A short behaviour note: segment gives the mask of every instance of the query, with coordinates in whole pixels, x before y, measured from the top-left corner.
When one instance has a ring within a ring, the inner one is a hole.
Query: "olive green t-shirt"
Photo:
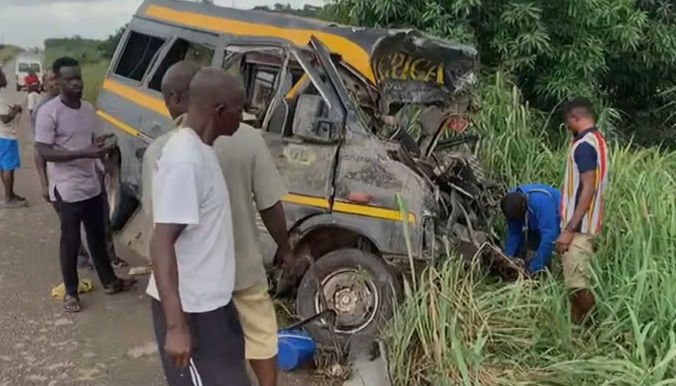
[[[259,235],[255,217],[257,211],[268,209],[281,200],[287,193],[282,179],[264,140],[259,131],[246,124],[242,124],[232,137],[221,136],[215,141],[214,148],[226,181],[230,196],[235,242],[236,267],[235,290],[241,290],[256,285],[267,285],[267,279],[259,244]]]
[[[267,285],[267,279],[259,244],[258,228],[255,220],[256,211],[267,209],[275,205],[287,192],[275,164],[263,138],[255,128],[245,124],[241,124],[234,136],[228,137],[222,136],[217,139],[213,146],[227,184],[229,193],[235,244],[236,267],[235,290],[242,290],[255,285]],[[157,138],[144,154],[143,177],[143,202],[146,212],[150,214],[150,202],[145,193],[151,191],[149,187],[152,180],[152,169],[149,165],[155,165],[150,159],[158,159],[163,145],[174,131]]]

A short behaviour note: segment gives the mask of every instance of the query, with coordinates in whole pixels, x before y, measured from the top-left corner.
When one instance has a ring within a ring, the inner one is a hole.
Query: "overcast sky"
[[[103,38],[111,34],[118,28],[130,20],[131,16],[141,4],[143,0],[0,0],[0,43],[10,43],[25,47],[42,46],[45,38],[54,37],[69,37],[76,34],[90,38]],[[323,0],[215,0],[216,4],[250,9],[257,5],[271,5],[275,3],[289,3],[296,7],[301,7],[305,4],[321,5]]]

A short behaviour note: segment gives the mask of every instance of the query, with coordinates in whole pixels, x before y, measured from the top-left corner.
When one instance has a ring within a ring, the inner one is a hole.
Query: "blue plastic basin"
[[[313,358],[316,346],[314,341],[310,335],[304,331],[294,330],[283,330],[278,332],[278,351],[277,362],[279,370],[288,371],[292,371],[300,365]]]

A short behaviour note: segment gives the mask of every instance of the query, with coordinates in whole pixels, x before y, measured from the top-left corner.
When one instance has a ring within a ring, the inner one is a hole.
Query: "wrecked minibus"
[[[147,241],[153,226],[138,208],[141,195],[141,163],[146,146],[173,126],[160,92],[161,77],[172,64],[185,59],[223,68],[241,76],[248,96],[243,120],[260,130],[290,193],[283,200],[292,245],[299,256],[310,256],[314,263],[295,284],[296,311],[300,320],[332,308],[335,318],[323,318],[307,327],[316,339],[327,343],[335,333],[343,341],[355,336],[374,336],[393,312],[408,273],[417,266],[432,262],[445,239],[459,248],[476,248],[486,237],[486,181],[474,156],[466,151],[455,151],[459,146],[477,142],[478,137],[460,133],[469,93],[476,79],[478,55],[472,47],[452,44],[411,30],[400,31],[341,26],[320,21],[260,11],[230,9],[209,4],[170,0],[145,0],[135,14],[114,54],[98,99],[98,115],[119,138],[113,160],[115,171],[106,177],[113,226],[121,232],[121,238],[136,251],[147,256]],[[400,127],[383,135],[383,122],[405,106],[423,106],[423,111],[412,125],[418,133],[405,147],[399,137],[409,134]],[[277,265],[275,245],[260,221],[261,248],[272,272]]]

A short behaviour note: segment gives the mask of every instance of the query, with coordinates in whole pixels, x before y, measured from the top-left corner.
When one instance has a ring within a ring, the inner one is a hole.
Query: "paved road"
[[[151,386],[164,384],[151,327],[148,298],[143,294],[147,278],[143,280],[135,291],[115,296],[107,296],[103,294],[96,276],[89,272],[81,272],[83,277],[89,277],[95,285],[94,292],[82,296],[84,311],[76,315],[65,314],[62,310],[61,301],[50,298],[50,289],[61,282],[58,260],[58,240],[59,234],[57,218],[50,205],[41,199],[38,180],[32,161],[32,149],[29,118],[24,114],[20,119],[19,137],[22,153],[22,168],[17,175],[17,193],[28,198],[30,206],[24,209],[0,209],[0,386],[57,386],[68,385],[123,386]],[[142,258],[121,247],[118,252],[133,265],[142,265]],[[11,103],[25,103],[25,93],[15,93],[11,84],[4,92],[8,93]],[[281,386],[306,385],[311,383],[294,377],[282,376]],[[7,63],[8,78],[12,79],[11,63]]]

